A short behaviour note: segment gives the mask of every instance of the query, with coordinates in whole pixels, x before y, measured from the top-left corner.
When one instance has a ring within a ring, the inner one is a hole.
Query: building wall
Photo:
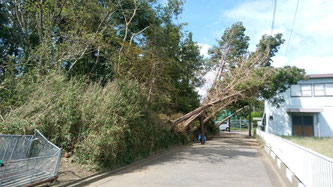
[[[291,97],[291,92],[289,88],[285,93],[281,94],[284,98],[285,102],[281,103],[281,107],[279,108],[266,101],[265,104],[266,122],[267,125],[265,131],[273,134],[282,135],[292,135],[292,117],[291,113],[287,113],[287,108],[321,108],[325,111],[318,113],[306,113],[314,115],[314,135],[318,137],[333,137],[333,97],[331,96],[320,97],[314,96],[314,88],[312,85],[312,97]],[[304,84],[327,83],[333,83],[333,77],[328,79],[312,79],[304,81],[300,81],[299,84]]]

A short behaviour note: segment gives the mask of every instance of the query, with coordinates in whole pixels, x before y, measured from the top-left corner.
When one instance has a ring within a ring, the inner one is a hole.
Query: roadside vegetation
[[[56,0],[34,1],[30,0],[14,1],[3,1],[0,5],[0,134],[31,134],[36,127],[49,139],[67,152],[74,153],[73,159],[80,163],[100,168],[106,167],[110,168],[133,162],[137,158],[144,157],[155,151],[177,144],[183,144],[196,139],[200,128],[198,117],[203,117],[206,131],[213,134],[218,132],[212,119],[216,113],[226,108],[231,111],[256,103],[258,98],[271,99],[273,103],[282,99],[274,96],[284,91],[291,85],[304,77],[304,70],[293,67],[276,68],[271,66],[271,59],[284,41],[280,33],[273,36],[264,35],[253,52],[248,51],[249,37],[245,35],[245,28],[240,21],[227,28],[218,43],[210,51],[211,59],[202,59],[198,45],[192,39],[192,33],[183,30],[183,24],[175,23],[182,10],[183,0],[170,0],[161,2],[153,0],[87,0],[83,1],[65,0]],[[204,85],[203,74],[214,70],[218,71],[215,81],[206,98],[200,98],[195,88]]]
[[[192,110],[200,105],[200,97],[194,89],[202,84],[202,79],[198,75],[202,69],[203,59],[200,55],[198,45],[192,41],[192,34],[181,29],[183,25],[173,23],[181,11],[182,1],[170,0],[167,4],[149,0],[145,1],[128,0],[110,1],[106,0],[98,1],[92,0],[82,1],[54,0],[36,1],[26,0],[22,1],[2,1],[0,7],[0,134],[30,134],[36,127],[49,139],[67,152],[74,153],[73,159],[83,164],[88,164],[98,168],[118,166],[129,163],[140,157],[144,157],[155,151],[177,144],[182,144],[193,140],[195,128],[182,132],[174,130],[171,124],[172,119]]]
[[[333,138],[325,138],[309,137],[291,136],[282,136],[283,138],[288,140],[292,142],[302,146],[310,149],[314,151],[322,154],[329,157],[333,158]]]

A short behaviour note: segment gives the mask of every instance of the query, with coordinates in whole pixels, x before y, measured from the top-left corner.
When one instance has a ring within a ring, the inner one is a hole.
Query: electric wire
[[[295,21],[299,5],[299,0],[297,2],[297,3],[295,11],[293,20],[290,34],[288,40],[286,51],[285,56],[287,56],[288,51],[290,42],[292,35]]]
[[[271,36],[273,33],[275,21],[276,10],[277,0],[274,0],[273,16],[272,20],[271,31]]]

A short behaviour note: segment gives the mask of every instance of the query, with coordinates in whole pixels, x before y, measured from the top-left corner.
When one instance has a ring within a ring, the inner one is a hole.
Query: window
[[[333,84],[325,84],[325,88],[326,96],[333,96]]]
[[[304,84],[302,85],[292,85],[291,88],[291,96],[312,96],[312,85],[308,84]]]
[[[325,88],[324,84],[315,84],[314,87],[314,92],[315,96],[325,96]]]
[[[327,83],[323,84],[314,84],[314,93],[315,91],[314,95],[317,96],[333,96],[333,83]]]
[[[310,85],[301,85],[301,90],[302,96],[312,96],[312,86]]]

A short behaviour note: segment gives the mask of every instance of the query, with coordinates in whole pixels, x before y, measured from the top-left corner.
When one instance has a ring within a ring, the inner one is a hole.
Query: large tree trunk
[[[196,109],[180,117],[172,122],[173,123],[173,127],[176,125],[181,123],[185,121],[185,122],[186,123],[182,124],[184,128],[197,118],[199,116],[209,109],[211,107],[229,100],[235,100],[238,96],[242,94],[243,93],[239,91],[237,92],[232,93],[234,94],[227,95],[220,99],[212,99],[212,101],[199,107]],[[232,102],[226,104],[225,103],[223,108],[224,108],[232,103]]]
[[[202,116],[200,117],[200,121],[201,135],[201,145],[204,145],[205,143],[205,129],[203,121],[204,116]]]

